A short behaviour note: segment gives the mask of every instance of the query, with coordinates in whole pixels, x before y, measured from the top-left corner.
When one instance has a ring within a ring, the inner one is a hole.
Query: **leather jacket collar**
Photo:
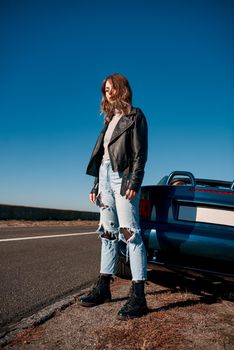
[[[120,119],[116,126],[111,138],[110,143],[110,144],[114,142],[120,135],[134,123],[134,117],[137,112],[136,108],[133,108],[131,112],[127,115],[123,115]],[[97,141],[93,154],[94,155],[97,153],[103,141],[104,136],[106,131],[108,127],[108,124],[106,124],[103,128]]]
[[[136,108],[133,108],[129,115],[123,115],[120,119],[115,128],[110,140],[109,144],[113,143],[115,140],[117,138],[131,126],[134,122],[134,116],[136,113]]]

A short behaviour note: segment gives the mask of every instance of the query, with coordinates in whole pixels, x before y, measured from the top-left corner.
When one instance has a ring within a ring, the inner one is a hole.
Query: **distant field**
[[[0,228],[9,227],[37,227],[58,226],[84,226],[82,225],[89,226],[94,226],[98,225],[98,221],[84,220],[73,220],[69,221],[57,220],[46,220],[42,221],[26,220],[0,220]]]

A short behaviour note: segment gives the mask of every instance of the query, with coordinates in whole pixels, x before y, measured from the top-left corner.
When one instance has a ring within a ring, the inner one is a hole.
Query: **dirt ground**
[[[17,334],[10,344],[3,348],[16,350],[27,349],[52,349],[56,350],[69,349],[99,350],[110,349],[124,349],[128,350],[141,349],[154,350],[158,349],[163,350],[189,349],[198,350],[232,350],[234,346],[234,304],[230,301],[224,300],[205,293],[199,295],[190,291],[181,291],[178,287],[172,288],[164,287],[151,282],[146,287],[146,294],[149,311],[147,315],[141,318],[125,321],[120,321],[116,317],[118,311],[125,301],[130,287],[130,281],[116,278],[111,288],[112,290],[113,302],[91,308],[81,307],[76,301],[70,306],[64,310],[57,312],[54,317],[43,324],[36,327],[24,330]]]
[[[116,277],[111,287],[113,300],[109,303],[92,308],[81,307],[78,303],[78,295],[74,298],[74,302],[65,309],[58,310],[55,315],[44,323],[35,327],[25,329],[17,333],[9,344],[4,346],[4,349],[19,350],[23,349],[38,350],[43,349],[54,350],[71,349],[94,350],[116,349],[131,350],[139,349],[156,350],[183,350],[187,349],[200,350],[234,350],[234,311],[233,294],[224,290],[215,284],[208,290],[196,281],[181,282],[180,278],[175,275],[163,274],[163,279],[158,279],[159,273],[155,272],[149,272],[149,281],[146,287],[146,296],[149,309],[149,313],[141,318],[125,321],[121,321],[116,318],[117,312],[126,301],[131,282],[120,278]],[[23,222],[25,226],[31,224],[27,222]],[[41,222],[39,224],[46,224]]]

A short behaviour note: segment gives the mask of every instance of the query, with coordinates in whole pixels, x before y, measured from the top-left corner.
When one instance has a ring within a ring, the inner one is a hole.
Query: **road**
[[[99,271],[100,249],[100,242],[95,231],[96,227],[80,227],[73,227],[1,228],[0,233],[0,329],[5,329],[8,325],[32,314],[46,306],[60,300],[70,294],[78,292],[81,289],[90,285],[98,275]]]

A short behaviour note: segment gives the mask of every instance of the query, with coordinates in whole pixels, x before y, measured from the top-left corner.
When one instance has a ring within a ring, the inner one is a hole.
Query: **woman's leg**
[[[116,172],[111,171],[111,187],[114,194],[116,208],[119,224],[119,239],[125,241],[127,245],[127,258],[129,258],[133,281],[141,281],[147,279],[147,264],[145,247],[142,239],[141,232],[139,224],[139,211],[140,191],[131,201],[120,194],[120,191],[122,180],[121,176]]]
[[[110,171],[111,167],[109,161],[103,162],[102,163],[99,174],[99,193],[97,199],[97,204],[100,208],[100,220],[99,227],[97,231],[100,235],[102,243],[101,249],[101,253],[100,274],[110,275],[115,274],[116,270],[117,255],[118,241],[118,229],[119,225],[118,220],[116,209],[114,194],[111,188],[110,179]]]
[[[97,231],[100,235],[102,243],[101,252],[100,275],[98,282],[87,295],[80,297],[80,305],[90,307],[98,305],[107,302],[111,300],[110,283],[111,277],[116,271],[118,227],[118,221],[115,206],[115,200],[109,182],[109,172],[110,164],[107,162],[102,162],[99,175],[99,193],[97,199],[97,204],[100,208],[100,223]]]
[[[139,223],[139,211],[140,191],[131,201],[120,195],[121,177],[118,173],[111,172],[111,184],[115,197],[115,201],[119,224],[119,238],[126,242],[127,248],[127,258],[129,257],[132,276],[132,284],[130,297],[126,304],[122,307],[118,313],[118,319],[125,319],[139,317],[147,313],[148,309],[145,297],[144,286],[144,282],[147,278],[147,267],[146,250],[142,238]]]
[[[126,242],[127,246],[127,258],[129,257],[131,271],[132,273],[132,281],[141,281],[147,279],[147,264],[145,247],[142,238],[141,234],[141,230],[139,226],[139,198],[140,194],[138,192],[137,196],[130,201],[124,197],[117,193],[116,194],[116,204],[119,221],[120,229],[119,227],[120,235],[120,239]]]

